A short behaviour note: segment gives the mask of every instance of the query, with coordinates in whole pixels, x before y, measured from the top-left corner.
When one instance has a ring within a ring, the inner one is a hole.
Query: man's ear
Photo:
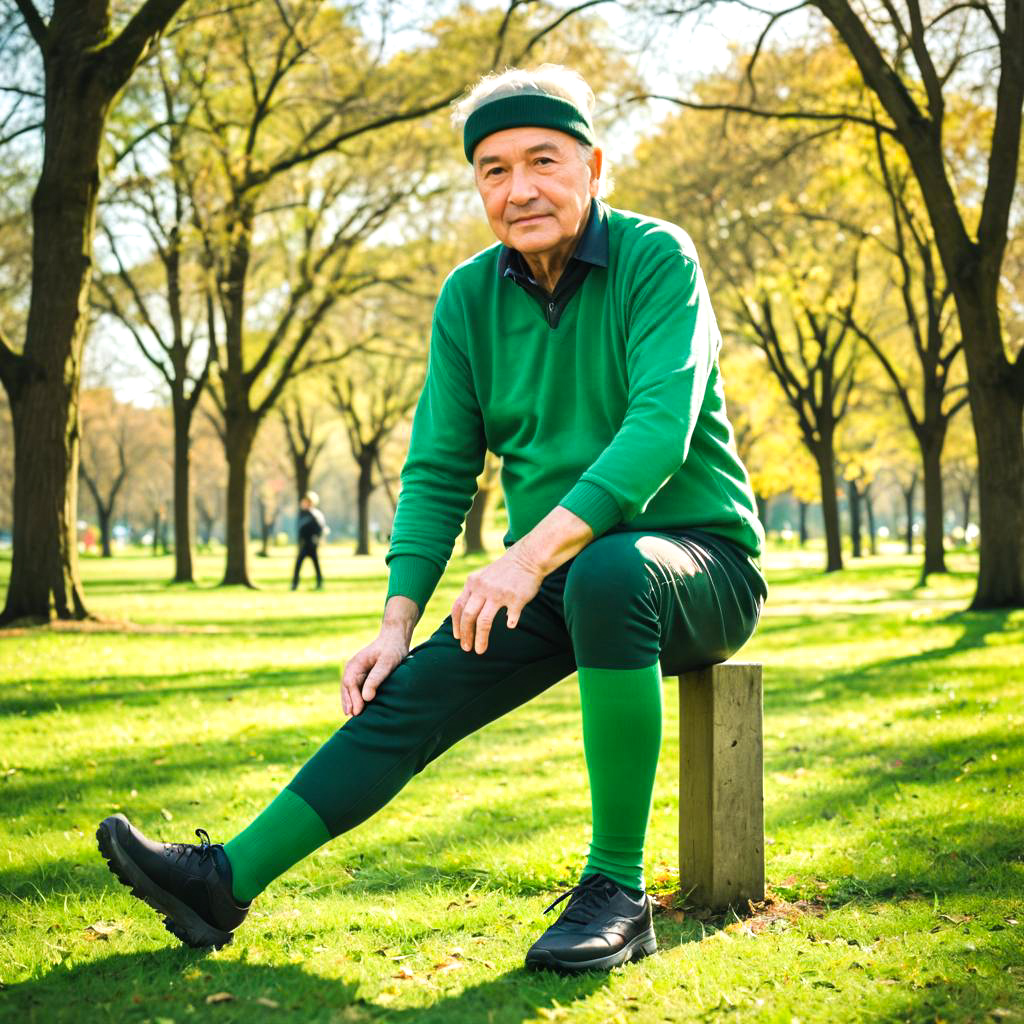
[[[592,157],[588,164],[591,174],[591,179],[589,189],[590,193],[593,197],[597,197],[600,186],[601,172],[603,164],[603,150],[594,146]]]

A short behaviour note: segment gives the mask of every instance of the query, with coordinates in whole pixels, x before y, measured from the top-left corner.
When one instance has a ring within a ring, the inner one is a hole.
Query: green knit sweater
[[[726,411],[717,355],[722,341],[691,239],[675,225],[597,204],[597,211],[608,222],[609,266],[592,268],[555,328],[549,327],[535,298],[497,271],[501,245],[491,246],[455,269],[445,282],[435,309],[427,378],[417,407],[387,561],[390,569],[388,597],[402,594],[424,607],[443,572],[473,498],[487,448],[502,458],[502,479],[510,525],[505,543],[513,544],[559,504],[585,520],[597,536],[612,530],[698,529],[733,540],[748,556],[759,558],[763,537],[748,477],[738,457]]]

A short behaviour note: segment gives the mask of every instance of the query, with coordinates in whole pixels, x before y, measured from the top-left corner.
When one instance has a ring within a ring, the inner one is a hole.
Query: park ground
[[[287,591],[290,551],[254,561],[261,590],[215,589],[220,559],[201,557],[199,587],[169,587],[170,560],[139,555],[82,564],[92,608],[115,623],[0,633],[0,1020],[20,1022],[429,1022],[433,1024],[523,1024],[527,1022],[796,1021],[1024,1022],[1024,612],[967,613],[975,566],[970,555],[953,555],[951,575],[917,586],[917,560],[889,553],[825,578],[818,553],[771,552],[766,563],[772,594],[759,632],[742,656],[765,664],[766,853],[772,901],[749,914],[707,918],[685,904],[677,871],[677,686],[666,680],[666,733],[647,852],[649,886],[658,897],[659,955],[608,974],[566,979],[522,970],[523,952],[545,925],[544,907],[577,877],[585,856],[588,802],[574,677],[449,752],[367,825],[325,847],[270,888],[229,947],[208,955],[177,946],[154,915],[117,884],[94,848],[95,825],[104,815],[123,810],[151,836],[186,841],[198,825],[223,841],[252,817],[339,722],[338,662],[374,635],[384,588],[381,557],[357,559],[331,546],[326,591]],[[474,560],[456,559],[424,622],[442,618]]]

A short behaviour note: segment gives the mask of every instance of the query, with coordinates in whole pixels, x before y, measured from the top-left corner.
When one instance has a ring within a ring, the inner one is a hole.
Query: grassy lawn
[[[0,1021],[227,1021],[522,1024],[526,1022],[795,1021],[1024,1021],[1024,613],[964,613],[972,588],[969,556],[953,556],[951,576],[916,588],[917,560],[888,554],[824,579],[816,556],[776,553],[767,560],[772,597],[759,633],[742,656],[765,662],[767,870],[776,902],[749,919],[705,919],[676,900],[678,750],[675,680],[666,681],[667,728],[647,854],[648,878],[665,907],[656,918],[660,955],[605,975],[570,979],[522,971],[522,953],[546,924],[541,911],[559,890],[575,882],[585,854],[588,811],[575,678],[452,749],[375,818],[298,866],[262,896],[231,947],[207,956],[178,946],[154,915],[117,884],[96,851],[93,835],[98,820],[119,808],[150,834],[181,841],[198,825],[226,840],[261,808],[339,723],[338,662],[374,635],[383,593],[382,558],[358,560],[329,547],[326,592],[287,591],[291,551],[253,562],[263,590],[167,587],[171,560],[139,556],[83,562],[89,600],[97,613],[132,623],[132,628],[41,629],[0,636]],[[457,560],[426,615],[421,637],[446,611],[472,561]],[[216,581],[221,560],[202,558],[204,584]]]

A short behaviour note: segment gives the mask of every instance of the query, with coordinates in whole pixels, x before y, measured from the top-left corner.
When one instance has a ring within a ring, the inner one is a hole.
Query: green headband
[[[538,91],[517,91],[485,102],[470,114],[464,126],[464,149],[467,160],[472,164],[475,147],[486,137],[496,132],[515,127],[543,127],[562,131],[589,145],[594,145],[593,129],[589,117],[568,99]]]

